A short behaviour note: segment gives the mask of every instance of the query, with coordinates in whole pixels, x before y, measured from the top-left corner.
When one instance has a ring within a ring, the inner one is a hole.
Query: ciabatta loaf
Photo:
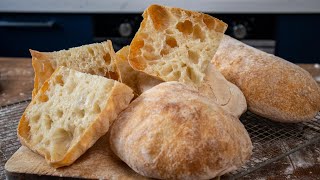
[[[158,5],[152,5],[143,12],[143,20],[138,31],[135,36],[130,45],[129,64],[135,69],[146,73],[164,81],[177,81],[198,86],[203,80],[205,75],[205,71],[208,65],[216,51],[227,27],[227,25],[221,21],[208,15],[183,9],[167,7]]]
[[[320,109],[320,89],[318,85],[309,73],[298,66],[283,59],[256,49],[247,45],[228,36],[225,35],[213,60],[214,65],[221,71],[225,78],[239,87],[245,96],[248,104],[248,109],[252,112],[275,121],[284,122],[295,122],[308,121],[313,119]]]
[[[95,75],[91,75],[72,70],[65,67],[59,67],[42,86],[30,104],[26,109],[18,125],[18,136],[22,144],[43,156],[49,164],[56,168],[70,165],[99,139],[103,135],[108,131],[110,125],[117,116],[119,112],[126,108],[133,97],[132,90],[127,86],[116,81]]]
[[[103,76],[117,80],[119,77],[119,73],[116,66],[115,62],[116,56],[114,51],[112,45],[111,41],[105,41],[107,42],[97,43],[82,46],[54,52],[41,52],[33,50],[29,50],[32,56],[32,63],[34,70],[35,74],[34,85],[34,89],[32,93],[33,98],[42,85],[51,75],[59,66],[64,66],[82,72],[97,75]]]
[[[163,179],[210,179],[241,167],[249,158],[252,152],[252,143],[246,130],[239,120],[224,110],[210,99],[201,95],[183,83],[175,82],[164,82],[152,88],[145,92],[132,102],[119,116],[115,121],[110,130],[110,142],[112,150],[135,171],[142,175],[149,177]]]

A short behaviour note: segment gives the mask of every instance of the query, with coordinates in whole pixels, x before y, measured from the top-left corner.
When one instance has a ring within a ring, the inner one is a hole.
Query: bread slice
[[[129,63],[135,69],[146,73],[166,81],[177,81],[198,86],[203,80],[207,66],[212,59],[217,49],[227,27],[225,23],[208,15],[183,9],[167,7],[158,5],[151,5],[143,13],[143,20],[137,33],[132,41],[130,46]]]
[[[128,86],[113,80],[98,76],[83,73],[64,67],[59,67],[43,85],[23,114],[18,126],[18,136],[22,144],[43,156],[50,165],[56,168],[70,165],[98,140],[98,139],[108,131],[109,127],[117,116],[119,112],[126,108],[133,97],[132,91]]]
[[[164,81],[158,79],[143,72],[137,71],[133,69],[130,65],[128,61],[129,55],[130,46],[125,46],[117,52],[116,53],[117,57],[116,62],[118,68],[121,76],[122,82],[130,87],[134,90],[136,96],[139,96],[140,94],[156,85],[157,85]]]
[[[73,48],[67,50],[63,50],[52,52],[41,52],[33,50],[29,50],[32,56],[32,63],[34,70],[35,74],[34,85],[34,89],[32,94],[33,98],[44,82],[49,78],[56,68],[63,66],[71,68],[81,72],[97,75],[103,76],[117,80],[119,77],[119,73],[115,64],[116,55],[113,49],[112,44],[110,40],[100,43],[96,43]]]

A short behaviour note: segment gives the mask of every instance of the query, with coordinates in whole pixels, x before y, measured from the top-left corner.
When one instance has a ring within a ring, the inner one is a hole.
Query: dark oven
[[[277,55],[295,63],[313,63],[318,62],[320,56],[317,52],[315,43],[320,41],[319,36],[316,36],[320,27],[320,15],[316,14],[301,14],[297,15],[291,14],[211,14],[211,15],[220,19],[229,24],[228,29],[225,33],[263,51]],[[129,45],[135,33],[138,29],[142,18],[140,14],[131,14],[98,14],[93,16],[94,32],[94,41],[101,41],[107,39],[111,39],[114,45],[116,51],[125,45]]]

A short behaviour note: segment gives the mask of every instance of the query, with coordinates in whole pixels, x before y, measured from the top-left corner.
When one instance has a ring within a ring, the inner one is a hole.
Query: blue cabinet
[[[29,49],[33,49],[41,51],[52,51],[64,49],[85,44],[92,43],[93,39],[93,27],[92,20],[90,15],[66,14],[57,14],[59,15],[51,14],[0,14],[0,57],[30,57]]]

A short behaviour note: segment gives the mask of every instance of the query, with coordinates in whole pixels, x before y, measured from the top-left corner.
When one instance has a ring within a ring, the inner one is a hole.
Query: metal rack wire
[[[242,167],[226,176],[224,178],[230,179],[234,179],[239,178],[256,170],[264,166],[280,159],[296,151],[313,143],[320,141],[320,111],[313,120],[309,122],[290,124],[273,122],[265,118],[256,115],[248,111],[240,117],[240,119],[246,128],[251,138],[254,147],[252,156],[250,160]],[[284,145],[287,148],[283,148]]]
[[[313,120],[309,122],[292,124],[276,123],[247,111],[240,119],[248,131],[254,146],[252,158],[243,167],[222,177],[228,179],[236,179],[246,175],[266,165],[282,158],[300,149],[318,141],[320,141],[320,111]],[[5,173],[4,166],[6,162],[11,156],[20,146],[19,142],[16,135],[16,130],[18,122],[24,110],[31,100],[26,100],[18,103],[0,107],[0,179],[5,179]],[[286,147],[284,151],[283,144],[289,144],[290,146]]]

